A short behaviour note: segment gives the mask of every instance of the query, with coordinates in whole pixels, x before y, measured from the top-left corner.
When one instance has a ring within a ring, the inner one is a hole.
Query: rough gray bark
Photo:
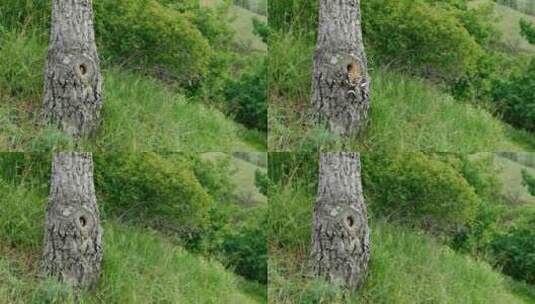
[[[75,137],[87,136],[93,133],[100,123],[100,110],[102,106],[102,78],[100,73],[99,60],[95,40],[93,21],[92,0],[52,0],[52,21],[50,41],[45,77],[44,100],[44,115],[47,122],[58,126],[67,133]]]
[[[102,229],[100,225],[99,212],[96,200],[93,178],[93,162],[91,153],[59,153],[54,156],[52,167],[51,186],[49,201],[46,214],[43,267],[46,273],[76,288],[92,288],[98,281],[102,256]]]
[[[330,131],[343,137],[347,137],[361,133],[366,128],[370,103],[369,92],[370,80],[367,69],[367,60],[364,50],[361,27],[360,0],[320,0],[319,26],[314,63],[312,104],[314,105],[316,122],[326,123]]]
[[[362,190],[360,157],[358,153],[351,153],[341,152],[320,155],[319,181],[316,205],[314,211],[312,259],[315,274],[335,284],[351,289],[357,289],[361,287],[365,280],[370,252],[370,234],[368,225],[367,212]]]

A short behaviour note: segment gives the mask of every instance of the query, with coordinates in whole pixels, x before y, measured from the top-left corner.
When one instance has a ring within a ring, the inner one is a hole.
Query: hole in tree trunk
[[[81,227],[85,227],[87,222],[86,221],[85,217],[81,216],[79,219],[79,220]]]
[[[349,227],[353,227],[354,223],[354,221],[353,217],[349,216],[347,218],[347,223]]]
[[[85,64],[81,64],[79,67],[81,74],[81,75],[85,75],[87,72],[87,68]]]

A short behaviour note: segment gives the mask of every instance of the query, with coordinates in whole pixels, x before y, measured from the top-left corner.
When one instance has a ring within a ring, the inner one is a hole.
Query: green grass
[[[301,255],[276,249],[271,250],[269,267],[270,283],[268,294],[271,303],[397,303],[401,304],[430,303],[497,303],[535,303],[535,288],[513,281],[495,271],[487,264],[456,253],[447,247],[439,244],[429,237],[400,227],[378,222],[372,225],[372,249],[369,273],[366,284],[359,292],[343,297],[343,292],[328,284],[312,277],[305,261],[306,254]]]
[[[534,135],[524,135],[522,131],[516,131],[493,116],[485,110],[469,104],[458,102],[432,85],[400,74],[383,70],[372,72],[371,122],[369,129],[362,139],[353,139],[350,143],[344,142],[332,135],[323,127],[314,125],[307,116],[302,114],[312,110],[303,101],[297,102],[281,99],[272,98],[270,105],[270,131],[268,142],[270,150],[281,151],[304,149],[321,146],[326,150],[340,149],[342,145],[349,145],[351,149],[366,150],[375,150],[380,149],[389,150],[459,152],[490,151],[517,151],[527,149],[534,146],[527,143],[513,140],[511,133],[530,138]]]
[[[530,21],[535,25],[535,16],[529,15],[503,5],[495,4],[495,10],[499,19],[497,24],[502,33],[502,40],[505,45],[513,50],[518,50],[526,52],[535,52],[535,45],[531,45],[527,40],[522,37],[520,33],[520,27],[519,23],[520,19],[524,19]],[[472,2],[472,5],[477,5],[486,4],[490,2],[489,0],[477,0]]]
[[[261,298],[261,289],[253,283],[249,283],[228,271],[220,264],[191,254],[161,237],[157,233],[107,222],[104,226],[104,246],[105,254],[103,259],[102,276],[97,291],[84,293],[80,303],[262,303]],[[22,259],[14,257],[9,258],[3,257],[0,251],[0,272],[3,276],[0,280],[0,297],[9,303],[27,303],[33,300],[38,304],[54,298],[60,303],[76,303],[65,298],[69,292],[68,288],[46,280],[38,280],[33,277],[38,274],[35,266],[25,270],[21,265]],[[249,294],[253,290],[260,295]],[[25,253],[16,251],[17,256]]]
[[[103,123],[95,137],[85,142],[85,147],[94,151],[106,150],[125,151],[208,151],[212,150],[229,151],[252,151],[262,149],[264,145],[262,134],[245,128],[229,119],[218,110],[193,100],[189,100],[183,96],[170,90],[156,80],[116,69],[104,70],[105,90],[103,113]],[[40,106],[37,100],[21,100],[4,96],[0,108],[0,119],[2,123],[0,137],[0,149],[6,151],[31,151],[51,149],[55,147],[70,147],[73,140],[50,127],[43,128],[40,122]]]
[[[534,176],[535,176],[535,169],[509,159],[497,155],[495,158],[497,164],[501,169],[498,179],[503,183],[504,196],[510,201],[520,204],[535,204],[535,196],[530,195],[526,187],[522,185],[522,179],[521,170],[526,170]]]
[[[104,253],[102,273],[99,286],[94,291],[83,293],[79,303],[267,303],[265,286],[248,282],[224,268],[222,264],[210,259],[191,254],[156,231],[117,223],[113,220],[104,220]],[[0,199],[0,204],[4,210],[0,215],[0,299],[6,303],[75,303],[69,289],[62,285],[39,277],[39,262],[43,232],[46,197],[46,188],[43,184],[41,191],[26,184],[12,185],[1,181],[0,185],[3,195]]]

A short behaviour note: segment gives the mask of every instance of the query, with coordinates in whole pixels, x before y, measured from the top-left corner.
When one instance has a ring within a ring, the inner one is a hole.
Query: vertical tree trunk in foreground
[[[365,280],[370,252],[370,236],[368,224],[367,213],[362,190],[360,157],[358,153],[343,153],[321,154],[320,159],[319,181],[316,205],[314,210],[313,241],[312,255],[315,274],[335,284],[351,289],[356,289],[361,287]]]
[[[91,153],[60,153],[54,156],[52,167],[51,186],[49,201],[46,216],[44,247],[44,269],[47,274],[55,277],[77,288],[91,288],[98,282],[102,253],[102,229],[100,225],[99,212],[96,200],[93,179],[93,162]]]
[[[44,101],[44,114],[47,122],[58,126],[65,132],[73,136],[78,137],[89,135],[95,131],[100,122],[100,110],[102,106],[102,81],[94,33],[92,4],[91,0],[52,0],[52,22],[47,64],[45,75]]]
[[[314,70],[312,90],[312,103],[315,109],[316,122],[326,123],[331,132],[346,137],[358,134],[364,130],[367,124],[370,101],[369,96],[369,88],[370,82],[367,70],[367,61],[364,49],[361,29],[360,0],[320,0],[319,25],[316,50],[314,62]]]

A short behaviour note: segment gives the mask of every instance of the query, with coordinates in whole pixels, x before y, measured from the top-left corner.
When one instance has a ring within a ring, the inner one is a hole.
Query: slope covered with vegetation
[[[235,29],[233,7],[224,4],[213,7],[200,6],[194,1],[123,1],[99,1],[94,4],[96,34],[104,75],[104,92],[103,125],[95,136],[84,143],[84,147],[91,150],[170,151],[205,151],[209,150],[230,151],[246,151],[265,149],[266,123],[264,50],[260,38],[255,37],[251,19]],[[50,18],[50,0],[36,1],[4,1],[0,6],[0,54],[3,59],[0,63],[0,134],[0,148],[5,151],[36,150],[71,147],[72,140],[52,127],[42,125],[41,103]]]
[[[528,93],[533,91],[529,81],[533,68],[529,63],[532,54],[504,48],[501,40],[503,28],[497,27],[495,10],[493,5],[472,5],[470,1],[446,1],[442,3],[428,0],[410,1],[391,1],[375,0],[362,3],[362,22],[365,45],[371,69],[372,95],[369,130],[359,138],[347,141],[333,137],[324,127],[313,123],[310,102],[310,92],[318,8],[317,1],[293,0],[285,3],[279,2],[269,3],[270,12],[269,65],[269,147],[273,150],[282,151],[320,147],[332,151],[343,145],[359,150],[389,149],[444,151],[463,151],[532,150],[535,144],[532,127],[534,97]]]
[[[367,281],[361,290],[352,294],[313,276],[310,254],[313,211],[316,193],[318,155],[314,153],[271,153],[269,168],[271,182],[269,216],[269,298],[275,303],[497,303],[535,303],[535,289],[532,275],[535,271],[532,264],[535,213],[519,206],[512,208],[502,195],[501,172],[495,165],[494,155],[488,154],[469,155],[417,153],[365,153],[361,154],[363,187],[371,225],[371,256]]]
[[[266,239],[266,201],[251,202],[243,200],[249,196],[238,187],[240,181],[235,172],[239,170],[231,157],[222,155],[215,159],[209,159],[193,154],[95,154],[95,176],[97,196],[101,211],[104,231],[104,253],[100,282],[96,289],[83,292],[78,302],[73,298],[73,291],[66,286],[43,277],[40,267],[45,213],[48,191],[50,156],[46,154],[0,154],[0,188],[3,194],[0,203],[4,211],[0,217],[0,297],[10,303],[146,303],[150,302],[185,303],[266,303],[267,258]]]

